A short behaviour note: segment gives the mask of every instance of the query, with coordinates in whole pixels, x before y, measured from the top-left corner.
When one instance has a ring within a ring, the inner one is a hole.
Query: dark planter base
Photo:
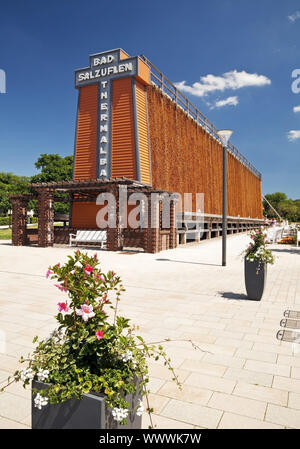
[[[244,264],[245,272],[245,285],[248,298],[252,300],[261,300],[264,290],[267,274],[267,263],[259,263],[259,261],[255,261],[251,262],[245,259],[245,266]]]
[[[127,418],[128,424],[124,427],[114,420],[110,409],[105,407],[105,395],[97,394],[93,393],[85,394],[81,400],[72,399],[59,404],[43,406],[41,410],[34,406],[34,392],[32,395],[32,429],[141,429],[141,416],[137,416],[136,413],[130,413]],[[138,405],[138,400],[142,398],[138,391],[136,394],[127,396],[126,399],[130,404],[130,409],[136,409]],[[39,390],[45,388],[46,384],[34,380],[31,387]]]

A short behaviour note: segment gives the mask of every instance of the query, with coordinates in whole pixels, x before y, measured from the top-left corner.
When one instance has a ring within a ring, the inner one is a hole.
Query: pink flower
[[[88,275],[92,273],[93,271],[93,266],[92,268],[89,264],[84,268],[84,272]]]
[[[59,312],[68,312],[69,310],[69,309],[66,303],[64,302],[59,302],[58,304]]]
[[[97,339],[100,340],[103,338],[104,338],[104,332],[102,330],[98,330],[95,335],[96,335]]]
[[[97,278],[103,282],[105,282],[105,280],[101,275],[97,274],[95,274],[95,278]]]
[[[76,309],[76,311],[77,315],[82,316],[82,318],[85,322],[89,320],[87,319],[94,317],[95,315],[95,313],[93,311],[93,307],[92,305],[84,304],[85,305],[81,305],[80,309]]]
[[[62,286],[63,285],[57,284],[54,285],[61,291],[66,292],[68,289],[67,288]]]
[[[53,274],[53,273],[49,268],[46,274],[46,278],[50,278],[48,277]]]
[[[97,260],[98,260],[97,253],[94,254],[94,259]]]

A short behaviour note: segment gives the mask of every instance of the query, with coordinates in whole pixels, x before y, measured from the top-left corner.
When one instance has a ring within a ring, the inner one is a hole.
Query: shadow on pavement
[[[222,265],[218,264],[214,264],[198,262],[191,262],[187,261],[175,260],[164,258],[157,258],[156,261],[173,262],[177,263],[192,264],[201,265],[212,266],[216,266],[218,267]]]
[[[223,297],[228,299],[243,300],[248,300],[250,299],[246,295],[242,293],[226,292],[219,292],[219,294]]]

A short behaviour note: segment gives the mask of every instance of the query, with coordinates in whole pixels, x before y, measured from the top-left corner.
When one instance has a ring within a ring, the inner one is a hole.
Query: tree
[[[63,157],[57,154],[45,154],[41,154],[35,164],[36,168],[41,170],[41,173],[38,174],[31,177],[31,183],[53,182],[64,181],[72,180],[73,172],[73,156],[69,156]],[[56,213],[67,214],[69,213],[69,204],[61,202],[55,202],[54,209]],[[66,194],[60,193],[55,196],[65,198],[69,198]]]
[[[38,174],[31,177],[31,182],[34,183],[48,182],[67,181],[72,179],[73,171],[73,156],[69,156],[63,157],[57,154],[41,154],[37,161],[36,160],[35,167],[42,172]]]
[[[3,215],[7,215],[9,209],[11,209],[10,196],[16,194],[23,194],[29,192],[29,186],[30,178],[23,176],[18,176],[12,173],[0,172],[0,213]]]

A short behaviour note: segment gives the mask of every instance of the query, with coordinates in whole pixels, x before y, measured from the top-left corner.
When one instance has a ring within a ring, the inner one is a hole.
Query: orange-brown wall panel
[[[136,169],[135,146],[134,126],[133,117],[133,112],[132,89],[131,78],[122,78],[124,79],[114,80],[112,90],[113,97],[112,128],[112,178],[125,177],[136,180]]]
[[[204,193],[204,212],[210,214],[222,214],[222,146],[193,120],[189,117],[169,99],[153,86],[149,86],[147,90],[152,172],[152,187],[180,193],[183,197],[183,193]],[[262,218],[261,193],[261,180],[257,177],[232,155],[228,152],[228,215],[235,216],[258,218]],[[195,210],[195,200],[192,208]]]
[[[98,84],[95,84],[87,86],[81,87],[80,92],[78,110],[76,135],[74,173],[74,180],[91,179],[96,179],[97,167],[97,139],[98,97]]]
[[[72,215],[72,227],[83,229],[95,229],[98,227],[96,221],[96,217],[99,210],[105,206],[101,205],[97,205],[96,202],[73,202]]]
[[[147,115],[146,91],[144,86],[140,83],[136,81],[136,98],[137,116],[137,120],[139,151],[140,166],[141,178],[141,182],[147,184],[151,184],[150,168],[149,147]]]

